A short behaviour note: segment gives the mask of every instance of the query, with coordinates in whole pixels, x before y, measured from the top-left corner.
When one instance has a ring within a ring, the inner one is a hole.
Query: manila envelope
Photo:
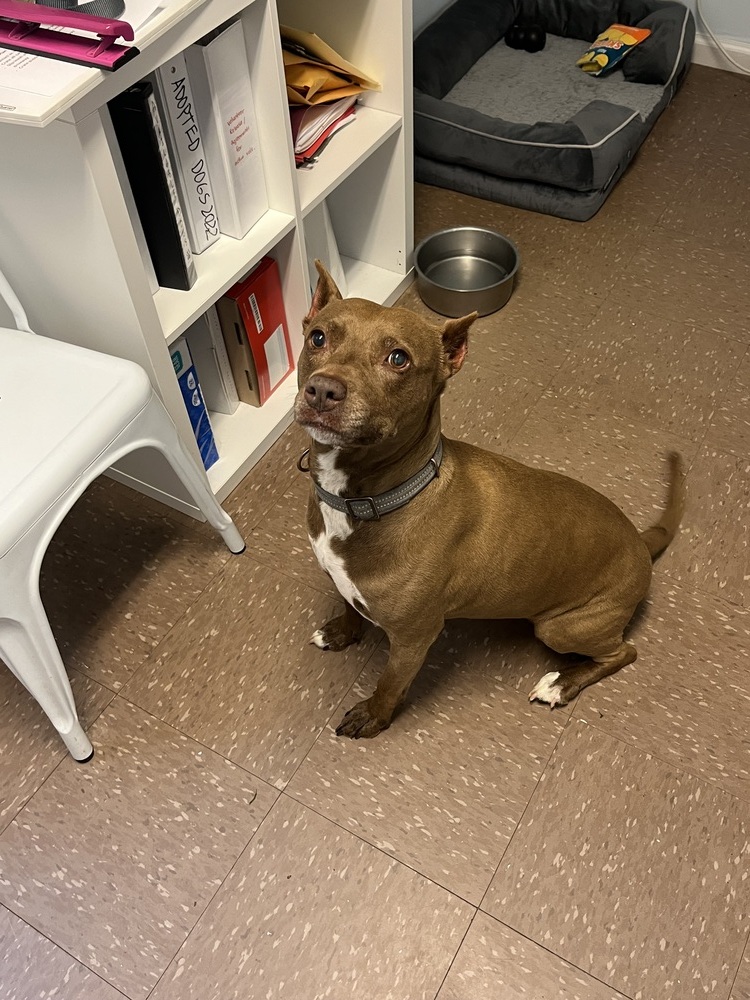
[[[283,56],[288,99],[290,104],[303,105],[314,105],[358,94],[367,89],[376,90],[382,89],[379,83],[362,72],[338,54],[317,35],[285,26],[279,26],[284,47]]]

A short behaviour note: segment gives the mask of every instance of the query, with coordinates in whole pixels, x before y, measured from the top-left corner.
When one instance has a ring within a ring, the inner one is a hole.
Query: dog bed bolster
[[[414,42],[413,84],[416,89],[434,98],[442,99],[485,53],[502,39],[515,19],[518,5],[517,0],[458,0],[417,36]]]

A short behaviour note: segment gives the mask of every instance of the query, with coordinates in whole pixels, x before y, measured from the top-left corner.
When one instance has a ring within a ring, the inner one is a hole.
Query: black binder
[[[129,88],[108,103],[110,114],[158,282],[162,286],[186,290],[195,282],[196,276],[188,234],[181,208],[162,122],[150,82],[142,81]]]

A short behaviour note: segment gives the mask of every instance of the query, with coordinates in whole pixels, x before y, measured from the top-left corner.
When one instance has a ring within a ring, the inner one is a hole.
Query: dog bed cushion
[[[582,52],[580,40],[549,35],[544,49],[530,58],[527,52],[508,48],[504,43],[493,46],[446,95],[445,101],[492,116],[496,115],[500,93],[506,107],[512,108],[515,122],[532,125],[539,121],[564,123],[596,99],[631,108],[644,120],[653,112],[661,99],[661,87],[626,80],[622,73],[614,72],[600,78],[590,76],[575,65]]]
[[[693,16],[682,4],[670,0],[458,0],[415,40],[415,173],[418,180],[573,219],[587,219],[596,212],[680,84],[689,63],[694,36]],[[597,34],[614,22],[651,27],[653,34],[625,57],[621,68],[604,77],[589,77],[574,64]],[[510,25],[519,20],[539,24],[548,34],[546,49],[532,54],[511,49],[501,40]]]

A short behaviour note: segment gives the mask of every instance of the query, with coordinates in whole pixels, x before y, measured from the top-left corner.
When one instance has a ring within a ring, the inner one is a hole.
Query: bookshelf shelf
[[[365,106],[358,106],[355,120],[340,131],[333,139],[328,151],[332,155],[323,157],[310,169],[301,168],[297,172],[297,182],[303,216],[319,204],[374,151],[391,136],[400,130],[402,122],[400,117]]]
[[[411,106],[411,4],[406,0],[203,0],[172,0],[135,37],[141,54],[113,74],[84,68],[57,93],[36,98],[0,89],[0,264],[24,303],[33,327],[41,334],[134,360],[144,367],[168,409],[183,440],[199,462],[199,454],[170,359],[169,345],[267,254],[278,262],[293,355],[300,353],[302,323],[311,295],[310,263],[305,244],[305,215],[325,200],[342,259],[349,293],[390,305],[411,280],[413,241],[413,186]],[[156,286],[107,106],[111,99],[231,17],[240,17],[250,70],[269,209],[242,240],[224,236],[194,258],[197,279],[187,292]],[[335,134],[312,169],[295,170],[280,43],[280,23],[316,33],[383,86],[361,96],[355,121]],[[293,371],[260,409],[240,403],[233,414],[210,413],[221,459],[207,472],[207,482],[221,500],[238,484],[291,421],[297,379]],[[180,484],[147,450],[119,463],[112,476],[192,516],[200,516]]]
[[[194,259],[198,279],[188,292],[167,288],[159,288],[154,295],[154,301],[162,328],[168,344],[178,337],[206,308],[206,302],[214,301],[233,284],[255,266],[258,261],[295,228],[296,221],[294,217],[269,209],[259,221],[243,239],[239,240],[224,236]]]
[[[263,407],[258,408],[242,403],[233,415],[212,414],[212,424],[221,459],[208,471],[209,482],[220,501],[228,495],[282,432],[292,422],[292,407],[297,390],[296,373],[292,372],[281,384]]]
[[[401,282],[394,272],[377,266],[358,259],[342,256],[342,263],[347,283],[347,290],[350,297],[370,298],[382,302],[392,302],[402,291]]]

